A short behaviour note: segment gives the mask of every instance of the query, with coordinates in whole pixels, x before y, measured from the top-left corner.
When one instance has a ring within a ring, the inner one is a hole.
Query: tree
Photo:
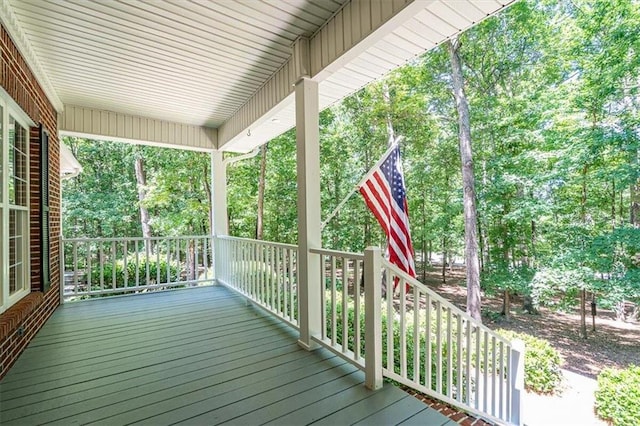
[[[149,251],[151,248],[150,243],[150,239],[152,236],[149,213],[145,204],[147,193],[147,185],[146,176],[144,168],[144,160],[142,151],[136,148],[135,153],[134,164],[137,187],[142,235],[145,240],[145,248],[148,244]]]
[[[459,130],[459,144],[463,184],[463,198],[465,226],[465,252],[467,295],[467,313],[477,320],[481,321],[481,306],[480,283],[477,232],[477,218],[474,169],[473,164],[473,154],[471,144],[471,128],[468,103],[464,90],[464,80],[459,53],[460,43],[458,38],[447,41],[447,46],[450,56],[452,72],[452,85],[458,114]]]

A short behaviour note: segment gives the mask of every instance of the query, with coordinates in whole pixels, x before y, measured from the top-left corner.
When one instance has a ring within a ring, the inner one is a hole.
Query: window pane
[[[23,211],[9,210],[9,293],[10,295],[25,288],[26,267],[25,256],[25,248],[27,233],[27,212]]]
[[[9,199],[10,204],[27,207],[28,190],[27,183],[28,178],[27,137],[27,130],[21,126],[10,115],[9,122]]]

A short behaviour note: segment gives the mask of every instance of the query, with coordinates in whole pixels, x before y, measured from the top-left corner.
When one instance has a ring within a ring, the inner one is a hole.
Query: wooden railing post
[[[365,250],[364,257],[364,275],[365,297],[365,384],[367,388],[374,390],[381,388],[383,384],[382,359],[381,307],[381,250],[377,247],[369,247]]]
[[[509,361],[510,381],[512,399],[511,400],[511,409],[510,424],[520,426],[523,424],[522,417],[522,397],[524,393],[524,366],[525,344],[521,339],[512,340],[512,347],[511,356]]]

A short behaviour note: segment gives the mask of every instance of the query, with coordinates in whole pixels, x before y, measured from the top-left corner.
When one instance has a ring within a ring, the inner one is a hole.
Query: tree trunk
[[[387,106],[386,115],[386,122],[388,141],[388,146],[392,145],[396,139],[391,110],[392,110],[392,104],[388,85],[385,80],[383,87],[383,98]]]
[[[267,148],[267,144],[261,145],[261,155],[260,170],[258,188],[257,210],[256,231],[256,240],[263,240],[263,235],[264,203],[265,190],[266,176],[266,168]]]
[[[443,237],[442,242],[442,266],[441,270],[442,282],[444,284],[446,284],[446,262],[447,256],[446,241],[446,237]]]
[[[137,184],[138,196],[142,231],[146,253],[147,244],[150,253],[152,249],[150,239],[152,236],[152,232],[150,224],[149,225],[150,219],[149,213],[144,204],[147,195],[146,180],[146,175],[144,169],[144,160],[142,151],[138,149],[135,158],[135,172]]]
[[[425,233],[426,225],[426,205],[425,198],[423,195],[422,203],[421,208],[422,206],[422,228],[421,243],[422,265],[422,282],[426,284],[426,270],[428,265],[427,260],[427,250],[426,231]]]
[[[586,207],[587,197],[587,182],[588,166],[584,165],[582,172],[582,183],[581,206],[581,218],[583,225],[586,229],[587,221]],[[580,290],[580,333],[583,338],[587,339],[586,316],[586,291],[584,288]]]
[[[456,37],[447,42],[451,62],[453,89],[458,114],[459,128],[459,146],[460,150],[463,186],[463,196],[465,227],[465,248],[467,292],[467,313],[475,319],[481,322],[481,302],[479,268],[477,232],[477,217],[475,195],[475,181],[473,167],[473,157],[471,143],[470,118],[468,102],[464,90],[464,84],[461,61],[459,55],[460,42]]]

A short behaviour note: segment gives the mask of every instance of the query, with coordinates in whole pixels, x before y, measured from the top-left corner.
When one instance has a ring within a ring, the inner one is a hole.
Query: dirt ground
[[[503,328],[525,333],[548,340],[561,354],[564,360],[563,368],[571,372],[594,379],[603,368],[608,367],[626,368],[630,365],[640,365],[640,323],[616,321],[614,313],[599,308],[596,317],[595,332],[591,330],[592,318],[589,311],[587,318],[588,338],[584,339],[579,336],[580,317],[579,312],[561,313],[542,308],[539,315],[529,315],[521,310],[522,301],[517,298],[512,300],[511,319],[507,321],[495,314],[485,315],[485,313],[499,313],[502,309],[502,301],[500,297],[489,298],[483,294],[482,306],[484,324],[491,328]],[[462,309],[466,307],[466,288],[460,285],[464,277],[464,269],[457,267],[447,273],[447,284],[442,284],[441,271],[427,272],[426,284]]]

